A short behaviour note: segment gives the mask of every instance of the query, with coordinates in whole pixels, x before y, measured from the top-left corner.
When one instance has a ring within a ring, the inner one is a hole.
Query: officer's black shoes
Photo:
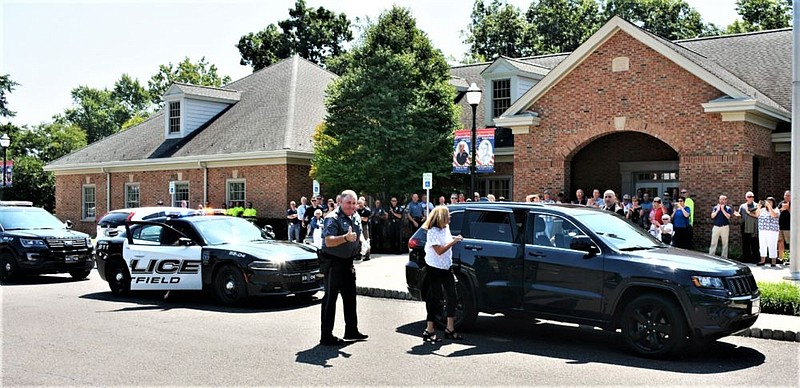
[[[349,340],[366,340],[368,337],[368,335],[358,332],[359,331],[356,331],[352,332],[346,332],[344,336],[344,339]]]
[[[367,255],[363,257],[362,261],[368,261],[370,260],[370,256],[368,255]]]
[[[321,345],[330,346],[339,346],[344,344],[343,340],[339,338],[334,336],[329,336],[331,337],[326,337],[321,339],[320,342]]]

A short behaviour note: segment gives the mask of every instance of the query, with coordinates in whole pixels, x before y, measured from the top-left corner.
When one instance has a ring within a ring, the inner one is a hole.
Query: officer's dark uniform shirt
[[[402,217],[403,210],[402,210],[401,206],[397,205],[399,206],[390,207],[392,213],[395,213],[401,216],[401,218],[396,217],[395,215],[390,213],[389,216],[390,221],[393,223],[401,221]]]
[[[355,213],[351,218],[343,214],[340,207],[336,212],[335,216],[327,217],[324,220],[324,226],[322,232],[323,241],[322,246],[322,251],[327,254],[341,258],[347,259],[356,257],[360,252],[360,241],[358,238],[353,242],[346,241],[335,247],[328,247],[326,243],[325,238],[329,236],[340,236],[346,234],[351,226],[353,231],[359,237],[361,233],[361,226],[360,219]]]

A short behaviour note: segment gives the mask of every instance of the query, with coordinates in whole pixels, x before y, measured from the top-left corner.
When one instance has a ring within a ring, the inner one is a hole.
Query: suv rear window
[[[116,227],[125,224],[127,220],[131,213],[125,212],[113,212],[105,215],[98,223],[99,226],[104,227]]]
[[[467,223],[463,233],[465,237],[476,239],[510,243],[514,242],[513,230],[514,230],[510,212],[486,211],[467,211]]]

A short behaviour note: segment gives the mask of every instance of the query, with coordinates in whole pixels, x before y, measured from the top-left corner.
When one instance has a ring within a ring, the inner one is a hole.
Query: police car
[[[322,289],[317,256],[314,249],[299,244],[272,240],[265,237],[260,229],[245,219],[227,216],[169,215],[160,220],[128,221],[125,232],[115,236],[106,236],[98,239],[95,254],[99,276],[107,281],[112,292],[119,295],[138,290],[208,290],[213,292],[222,304],[229,305],[237,304],[250,296],[293,295],[310,300],[313,295]]]

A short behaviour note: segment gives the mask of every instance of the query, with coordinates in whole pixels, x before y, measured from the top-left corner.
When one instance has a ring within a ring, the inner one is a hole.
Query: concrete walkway
[[[405,265],[408,260],[408,255],[373,254],[370,261],[356,262],[357,292],[361,295],[386,298],[412,300],[411,296],[408,292],[405,277]],[[762,313],[752,327],[736,334],[742,336],[800,342],[800,316],[788,316]],[[790,274],[788,266],[780,266],[774,267],[766,266],[758,267],[753,264],[748,264],[758,282],[779,282],[784,281],[800,284],[796,281],[785,280]]]

